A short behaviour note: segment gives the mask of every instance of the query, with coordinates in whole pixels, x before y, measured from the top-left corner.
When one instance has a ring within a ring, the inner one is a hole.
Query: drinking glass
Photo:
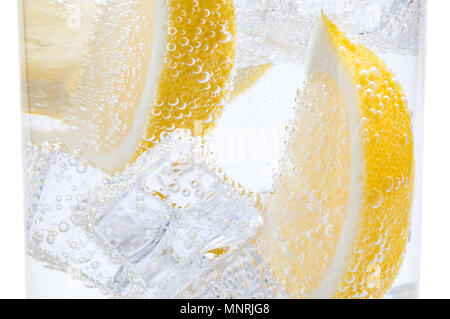
[[[22,94],[27,294],[30,298],[411,298],[418,297],[422,181],[425,0],[20,0],[22,59]]]

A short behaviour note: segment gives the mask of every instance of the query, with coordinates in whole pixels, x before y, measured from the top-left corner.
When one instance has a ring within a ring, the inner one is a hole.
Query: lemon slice
[[[257,246],[275,275],[291,296],[319,298],[363,298],[382,297],[390,289],[400,269],[407,242],[413,194],[414,170],[413,140],[409,109],[402,89],[384,62],[370,50],[351,41],[324,15],[311,41],[308,67],[309,78],[304,91],[299,95],[296,115],[279,176],[276,180],[273,191],[265,204],[265,224],[257,241]]]
[[[65,128],[60,131],[43,132],[34,127],[32,141],[62,142],[70,150],[81,150],[91,163],[110,172],[121,170],[143,152],[158,142],[161,134],[179,128],[194,130],[194,121],[203,121],[203,128],[208,131],[220,114],[230,93],[235,54],[235,37],[236,31],[234,7],[232,0],[200,0],[196,1],[180,0],[131,0],[127,1],[109,0],[95,20],[95,28],[90,37],[87,53],[83,59],[82,74],[77,82],[78,102],[58,116],[52,116],[52,120],[58,122],[55,126]]]

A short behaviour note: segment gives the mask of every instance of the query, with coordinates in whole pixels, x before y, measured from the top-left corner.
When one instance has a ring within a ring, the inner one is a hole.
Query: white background
[[[425,153],[422,262],[421,298],[450,298],[450,133],[450,0],[429,0],[428,21],[428,38],[425,117]],[[24,253],[22,205],[22,189],[20,109],[18,46],[18,30],[16,0],[1,0],[0,5],[0,103],[4,105],[0,107],[0,298],[23,298],[25,289]]]

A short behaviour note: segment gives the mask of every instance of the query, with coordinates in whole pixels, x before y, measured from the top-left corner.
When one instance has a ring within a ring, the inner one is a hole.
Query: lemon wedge
[[[304,90],[299,94],[297,107],[280,173],[275,182],[273,190],[265,205],[265,223],[255,244],[278,280],[292,297],[301,298],[375,298],[384,296],[392,285],[400,269],[407,242],[413,194],[414,172],[414,155],[410,113],[403,90],[384,62],[371,51],[347,38],[327,17],[322,16],[311,40],[308,66],[308,81]]]
[[[266,73],[272,66],[272,63],[268,62],[263,64],[246,66],[238,69],[235,74],[233,80],[233,89],[230,95],[230,99],[233,99],[244,93],[262,78]]]
[[[109,0],[96,16],[94,28],[90,34],[87,49],[83,52],[80,75],[75,82],[77,95],[72,105],[52,114],[46,113],[55,124],[51,126],[64,128],[58,131],[37,127],[31,127],[31,142],[36,143],[43,141],[63,143],[70,151],[81,150],[92,164],[109,172],[120,170],[158,142],[161,134],[179,128],[194,130],[195,121],[203,121],[203,129],[208,132],[218,117],[230,93],[235,54],[235,40],[236,28],[233,0],[200,0],[196,1],[180,0],[131,0],[127,1]],[[31,119],[30,124],[49,122]],[[40,46],[30,48],[33,52],[39,50]],[[52,65],[50,61],[42,61],[44,65]],[[59,37],[67,36],[62,31]],[[65,54],[56,54],[62,59]],[[55,70],[56,74],[61,74],[61,70]]]

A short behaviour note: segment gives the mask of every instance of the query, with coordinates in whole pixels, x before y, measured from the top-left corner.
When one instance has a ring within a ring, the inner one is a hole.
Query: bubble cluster
[[[194,281],[181,293],[176,297],[181,298],[188,298],[211,299],[219,298],[224,299],[249,299],[289,298],[283,289],[277,282],[261,258],[256,252],[253,246],[247,244],[239,246],[239,249],[225,255],[216,257],[209,258],[205,255],[205,259],[215,258],[209,267],[201,277]]]
[[[321,282],[329,269],[337,244],[336,240],[343,223],[343,218],[348,209],[348,203],[350,176],[350,137],[346,105],[335,80],[326,73],[317,73],[311,75],[306,86],[298,97],[295,118],[289,126],[290,134],[278,174],[275,179],[272,195],[267,199],[264,224],[258,244],[261,255],[266,259],[277,279],[292,297],[308,297]]]
[[[107,0],[95,18],[95,28],[89,38],[88,45],[88,51],[83,60],[83,72],[79,81],[78,100],[79,106],[71,109],[66,120],[74,126],[80,128],[81,135],[78,147],[82,149],[97,152],[101,151],[107,152],[116,148],[131,129],[135,120],[134,116],[145,93],[149,72],[156,71],[150,67],[152,53],[157,50],[158,44],[154,42],[157,17],[160,9],[157,1],[149,1],[129,0],[123,1]],[[152,101],[150,96],[149,100],[143,102],[148,104]],[[157,38],[157,42],[164,39]]]
[[[353,34],[357,41],[371,48],[377,52],[386,52],[416,55],[422,47],[423,43],[420,34],[422,34],[425,9],[425,3],[422,1],[398,0],[381,3],[377,1],[369,0],[362,1],[347,1],[348,5],[344,7],[343,12],[336,12],[330,15],[334,21],[340,25],[344,31]]]
[[[423,28],[424,3],[420,1],[401,0],[393,1],[356,0],[320,0],[316,1],[292,0],[236,0],[237,36],[237,66],[257,65],[273,61],[291,61],[298,62],[304,60],[311,33],[322,11],[335,21],[345,32],[352,35],[354,39],[373,49],[377,52],[386,52],[416,55],[423,44],[419,36]]]

